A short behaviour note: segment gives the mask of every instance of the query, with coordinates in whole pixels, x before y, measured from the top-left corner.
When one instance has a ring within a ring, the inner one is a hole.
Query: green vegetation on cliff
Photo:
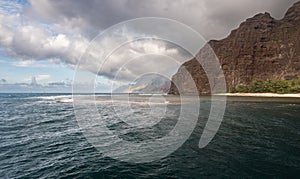
[[[284,80],[272,79],[265,81],[258,79],[253,80],[249,85],[241,85],[234,87],[233,86],[230,90],[231,93],[277,93],[281,94],[288,93],[300,93],[300,77],[297,78],[288,80]]]

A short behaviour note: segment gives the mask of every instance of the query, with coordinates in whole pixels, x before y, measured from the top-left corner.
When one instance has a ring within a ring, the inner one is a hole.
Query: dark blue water
[[[211,177],[270,177],[287,178],[292,177],[297,178],[300,174],[300,103],[293,101],[278,102],[274,101],[264,102],[248,102],[244,100],[238,101],[228,101],[226,113],[219,131],[211,143],[204,149],[198,149],[199,139],[209,111],[210,103],[205,101],[201,106],[201,113],[198,124],[187,142],[174,153],[158,161],[144,164],[136,164],[121,162],[104,156],[85,139],[76,121],[70,95],[60,94],[0,94],[0,178],[121,178],[188,178]]]

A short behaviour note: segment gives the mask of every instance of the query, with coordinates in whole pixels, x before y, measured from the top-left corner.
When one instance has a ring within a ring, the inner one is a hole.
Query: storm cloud
[[[187,1],[177,0],[150,0],[146,1],[132,0],[93,0],[85,1],[77,0],[69,1],[71,0],[63,1],[56,0],[50,1],[46,0],[36,1],[31,0],[30,5],[25,11],[27,15],[33,18],[39,17],[41,19],[46,20],[65,32],[76,31],[93,38],[98,32],[120,22],[134,18],[145,17],[163,17],[177,20],[190,26],[195,29],[207,39],[217,39],[225,36],[242,21],[260,12],[270,12],[273,17],[278,18],[282,18],[287,9],[298,0],[238,0],[191,0]]]

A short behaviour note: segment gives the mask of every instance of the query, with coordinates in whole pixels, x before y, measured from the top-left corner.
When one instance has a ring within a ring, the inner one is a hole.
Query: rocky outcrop
[[[211,47],[217,56],[224,74],[227,87],[227,91],[232,87],[239,85],[247,85],[254,79],[260,79],[265,80],[273,78],[276,79],[288,79],[300,76],[300,2],[297,2],[288,10],[283,19],[277,20],[271,17],[269,13],[261,13],[254,16],[241,23],[239,27],[231,32],[229,36],[222,40],[210,40],[207,45]],[[169,93],[174,94],[178,94],[180,89],[181,93],[189,93],[189,84],[185,83],[189,71],[197,87],[199,94],[211,93],[206,73],[198,62],[199,58],[195,58],[188,61],[181,66],[178,71],[173,77]],[[207,48],[203,48],[199,53],[202,58]],[[187,71],[182,70],[184,67]]]

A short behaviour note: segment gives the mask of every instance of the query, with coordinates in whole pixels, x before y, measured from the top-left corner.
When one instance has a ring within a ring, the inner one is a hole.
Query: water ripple
[[[210,102],[201,103],[201,112],[198,123],[192,135],[184,145],[171,155],[158,161],[144,164],[131,164],[118,161],[105,157],[85,139],[79,128],[73,111],[73,107],[69,95],[10,94],[12,95],[0,95],[0,178],[121,178],[185,178],[214,177],[299,177],[300,165],[300,107],[299,103],[281,103],[229,102],[223,123],[214,140],[204,149],[198,149],[198,142],[209,113]],[[124,140],[150,140],[164,135],[174,126],[178,113],[170,110],[169,119],[153,128],[134,128],[123,124],[113,112],[115,111],[109,109],[106,104],[98,103],[99,110],[104,119],[111,121],[110,129],[120,134]],[[148,117],[143,113],[147,110],[138,110],[139,116]],[[128,117],[128,111],[123,113],[121,117]],[[102,145],[111,145],[110,142]]]

